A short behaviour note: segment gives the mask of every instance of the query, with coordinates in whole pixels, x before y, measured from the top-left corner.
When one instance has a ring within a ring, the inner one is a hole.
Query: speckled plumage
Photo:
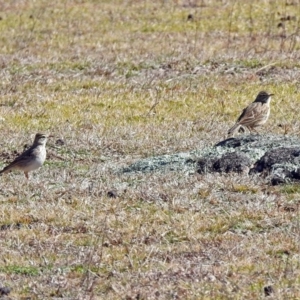
[[[230,128],[228,132],[228,136],[232,136],[242,128],[245,127],[251,132],[252,130],[256,131],[256,127],[258,127],[266,123],[269,117],[270,111],[270,106],[271,96],[274,94],[269,94],[265,91],[261,91],[257,96],[254,102],[249,105],[249,106],[245,108],[233,127]]]
[[[2,170],[1,169],[0,174],[8,172],[12,170],[20,170],[24,172],[26,178],[29,178],[28,174],[29,172],[37,169],[42,166],[46,158],[46,147],[47,137],[45,134],[37,133],[35,137],[34,141],[31,147],[25,151],[12,162]]]

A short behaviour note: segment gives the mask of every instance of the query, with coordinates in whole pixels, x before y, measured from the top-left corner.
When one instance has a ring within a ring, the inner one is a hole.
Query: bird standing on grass
[[[232,136],[241,129],[244,131],[243,127],[247,127],[250,132],[253,130],[258,133],[256,128],[266,123],[268,119],[270,112],[270,106],[271,96],[275,94],[269,94],[265,91],[261,91],[257,96],[254,102],[244,109],[242,113],[233,127],[228,130],[228,136]]]
[[[42,166],[46,158],[46,147],[47,137],[46,135],[41,133],[37,133],[35,137],[34,141],[31,147],[25,151],[12,162],[2,170],[1,169],[0,174],[8,172],[15,169],[18,170],[23,171],[27,179],[29,178],[28,174],[29,172],[37,169]]]

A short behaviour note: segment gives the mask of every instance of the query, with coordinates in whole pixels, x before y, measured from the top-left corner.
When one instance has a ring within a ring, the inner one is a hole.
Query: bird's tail
[[[228,130],[228,137],[231,137],[235,135],[235,133],[239,132],[239,131],[241,127],[242,126],[238,123],[235,124],[235,125]]]
[[[0,176],[5,173],[9,171],[11,169],[7,167],[6,167],[4,168],[0,171]]]

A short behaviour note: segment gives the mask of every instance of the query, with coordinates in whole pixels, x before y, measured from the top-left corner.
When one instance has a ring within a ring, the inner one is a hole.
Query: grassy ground
[[[300,56],[299,29],[300,2],[294,1],[236,1],[198,0],[157,1],[119,0],[107,1],[79,0],[25,1],[1,1],[0,6],[1,51],[0,90],[1,167],[30,143],[38,130],[55,136],[48,141],[48,158],[43,168],[31,175],[29,183],[20,172],[1,177],[0,194],[0,228],[1,246],[0,277],[2,285],[11,288],[10,299],[260,299],[264,297],[264,287],[271,285],[274,291],[269,299],[300,299],[299,184],[271,188],[260,177],[208,175],[201,176],[176,173],[160,174],[117,175],[114,170],[144,157],[203,148],[222,140],[242,109],[262,90],[275,93],[270,119],[262,131],[278,134],[298,134],[300,129],[299,118],[299,60]]]

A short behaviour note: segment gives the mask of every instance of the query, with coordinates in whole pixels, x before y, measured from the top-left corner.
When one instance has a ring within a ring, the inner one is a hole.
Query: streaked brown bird
[[[256,128],[265,124],[270,114],[270,106],[271,96],[275,94],[269,94],[265,91],[261,91],[257,96],[254,102],[252,103],[242,111],[242,113],[236,122],[234,126],[230,128],[228,132],[228,136],[234,136],[234,134],[242,130],[243,132],[245,127],[251,132],[253,131],[257,132]]]
[[[1,169],[0,174],[8,172],[12,170],[19,170],[24,172],[26,178],[29,178],[28,174],[29,172],[37,169],[42,166],[46,158],[46,148],[47,136],[41,133],[37,133],[35,137],[34,141],[31,147],[25,151],[12,162],[2,170]]]

